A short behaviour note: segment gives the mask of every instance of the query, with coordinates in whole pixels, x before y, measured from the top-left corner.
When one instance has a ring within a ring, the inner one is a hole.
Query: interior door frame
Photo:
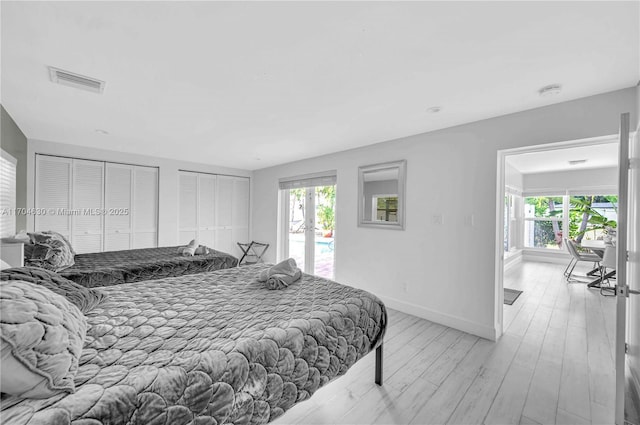
[[[503,247],[504,233],[504,209],[505,183],[505,161],[508,156],[519,154],[562,149],[608,143],[616,143],[618,140],[615,134],[613,135],[595,137],[562,142],[558,142],[507,149],[497,151],[496,207],[495,258],[495,280],[494,313],[494,328],[495,340],[498,340],[502,335],[504,331],[503,327],[504,295],[504,251]]]
[[[627,231],[629,184],[630,159],[629,155],[630,141],[630,113],[625,113],[620,116],[619,147],[618,200],[617,236],[616,295],[616,316],[615,363],[616,390],[615,399],[615,425],[624,425],[625,412],[626,351],[627,329],[627,299],[629,295],[627,281],[628,236]]]

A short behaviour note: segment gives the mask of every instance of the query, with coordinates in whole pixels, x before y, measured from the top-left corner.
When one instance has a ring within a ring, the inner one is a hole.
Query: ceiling
[[[510,165],[523,174],[539,173],[596,168],[613,167],[617,167],[618,163],[618,144],[614,139],[613,143],[596,144],[566,148],[532,152],[506,156],[506,163]],[[568,161],[585,160],[587,162],[571,165]]]
[[[256,169],[619,89],[635,86],[640,77],[639,2],[228,2],[2,2],[2,82],[1,102],[28,138],[32,138],[247,169]],[[104,94],[96,94],[49,82],[48,65],[106,81]],[[559,82],[564,88],[557,97],[539,97],[539,88]],[[435,105],[443,109],[437,114],[426,112]]]

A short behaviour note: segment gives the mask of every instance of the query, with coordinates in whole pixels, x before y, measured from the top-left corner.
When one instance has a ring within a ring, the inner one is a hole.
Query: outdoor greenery
[[[572,196],[569,201],[570,207],[568,221],[569,226],[568,237],[580,243],[588,232],[593,232],[594,238],[604,232],[609,232],[617,226],[616,221],[606,216],[604,210],[613,210],[617,215],[617,196]],[[563,229],[561,229],[561,222],[563,215],[562,205],[563,197],[530,197],[524,199],[525,205],[533,205],[533,217],[540,218],[548,217],[550,220],[537,220],[534,225],[534,247],[540,247],[561,246],[563,236]]]
[[[590,231],[594,231],[594,235],[598,231],[603,231],[607,232],[617,227],[617,222],[608,218],[594,207],[594,204],[604,204],[609,203],[617,214],[617,204],[618,200],[617,196],[584,196],[580,197],[571,197],[570,202],[571,206],[569,219],[570,229],[570,237],[580,243],[586,233]]]
[[[316,202],[318,219],[322,229],[326,231],[333,232],[335,229],[335,208],[336,186],[330,186],[316,187]]]
[[[537,221],[534,224],[534,246],[539,247],[560,246],[563,235],[560,227],[562,223],[551,219],[558,215],[562,215],[563,197],[534,197],[532,198],[525,198],[525,205],[534,205],[533,216],[538,218],[549,217],[551,220]]]
[[[316,208],[317,220],[321,230],[332,233],[335,229],[335,209],[336,187],[332,185],[330,186],[315,187],[316,199]],[[290,217],[295,217],[295,212],[298,208],[304,221],[304,200],[306,189],[304,188],[290,189],[291,202],[290,203],[291,208]]]

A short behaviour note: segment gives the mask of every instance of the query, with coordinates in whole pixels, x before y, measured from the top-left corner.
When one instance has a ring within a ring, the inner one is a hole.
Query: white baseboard
[[[497,341],[497,336],[496,331],[493,326],[487,326],[472,322],[465,319],[429,309],[404,301],[389,297],[378,296],[384,302],[387,307],[437,323],[446,326],[465,332],[493,341]]]
[[[521,263],[523,260],[523,255],[522,250],[520,250],[512,254],[504,260],[504,271],[506,271]]]

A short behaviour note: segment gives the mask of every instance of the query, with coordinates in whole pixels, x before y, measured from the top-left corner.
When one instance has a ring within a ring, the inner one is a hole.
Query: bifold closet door
[[[68,158],[53,157],[40,155],[36,155],[36,184],[35,203],[36,213],[34,217],[34,231],[52,230],[58,232],[67,238],[71,240],[71,215],[65,212],[71,210],[72,164],[72,160]]]
[[[216,240],[215,249],[229,253],[240,257],[242,253],[238,247],[236,242],[241,242],[245,243],[249,242],[249,179],[242,177],[218,176],[216,188]]]
[[[234,178],[233,186],[232,207],[232,250],[228,252],[237,256],[243,255],[236,243],[237,242],[249,242],[249,207],[250,187],[248,178]]]
[[[233,239],[233,216],[232,218],[233,210],[232,204],[233,202],[234,178],[227,176],[218,176],[216,184],[216,235],[214,249],[228,253],[233,253],[235,242]]]
[[[133,208],[129,210],[132,214],[133,228],[133,238],[132,247],[136,249],[141,248],[152,248],[157,247],[158,207],[158,168],[135,166],[133,169],[134,180],[133,191]]]
[[[107,163],[105,173],[105,209],[108,211],[113,210],[117,211],[128,210],[129,214],[109,214],[105,216],[105,251],[126,250],[131,248],[132,214],[132,196],[133,168],[127,165]]]
[[[214,247],[215,241],[215,203],[216,175],[200,174],[198,176],[198,239],[200,244],[210,247]]]
[[[190,240],[197,238],[198,228],[198,189],[197,185],[199,176],[195,173],[185,172],[179,172],[179,206],[178,210],[179,215],[178,222],[178,245],[184,245],[188,244]]]
[[[77,253],[101,252],[103,248],[103,212],[104,206],[103,201],[104,179],[104,163],[96,161],[77,160],[73,159],[72,207],[73,213],[71,214],[72,230],[71,244]]]

